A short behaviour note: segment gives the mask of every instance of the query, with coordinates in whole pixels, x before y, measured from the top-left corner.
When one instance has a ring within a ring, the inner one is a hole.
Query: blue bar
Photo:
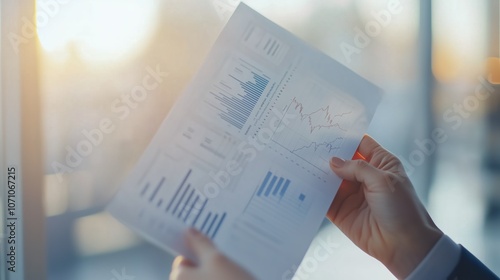
[[[243,97],[248,101],[253,101],[251,102],[255,103],[255,101],[259,99],[262,93],[258,92],[260,93],[248,92],[250,91],[245,91],[246,93],[247,94]]]
[[[254,73],[254,78],[257,83],[259,83],[268,84],[269,80],[259,75],[255,74]]]
[[[175,200],[178,194],[182,188],[188,178],[189,177],[192,170],[190,169],[187,173],[180,185],[177,189],[173,197],[169,203],[165,211],[168,212],[168,211]]]
[[[235,118],[241,120],[242,122],[246,121],[247,117],[244,116],[246,115],[242,115],[239,111],[235,109],[230,106],[229,106],[225,109],[227,109],[226,114],[227,112],[230,116],[231,114],[235,116]]]
[[[195,226],[198,219],[202,213],[205,207],[208,200],[209,199],[205,199],[205,200],[195,219],[192,224],[192,226]]]
[[[257,97],[249,96],[249,94],[245,94],[247,95],[243,96],[240,102],[243,105],[248,108],[249,111],[253,110],[253,109],[258,98]],[[251,113],[247,114],[250,115],[250,114]]]
[[[191,206],[186,215],[183,221],[186,222],[189,216],[192,211],[192,210],[194,207],[194,206],[199,199],[199,195],[197,195],[195,199],[191,205]]]
[[[249,88],[244,90],[246,91],[244,92],[255,94],[256,96],[260,96],[263,92],[264,91],[259,89],[253,88]]]
[[[163,199],[159,199],[158,204],[157,202],[157,207],[160,207],[163,202]]]
[[[283,176],[282,178],[281,176],[278,182],[276,187],[273,192],[273,195],[277,195],[278,192],[284,180]]]
[[[244,124],[239,123],[232,119],[228,116],[227,115],[226,113],[221,113],[219,114],[221,118],[234,126],[239,129],[241,129],[243,125]]]
[[[262,84],[258,83],[260,84],[256,84],[255,87],[261,92],[263,92],[265,89],[267,85],[267,83]]]
[[[242,124],[246,122],[246,119],[243,117],[238,115],[238,113],[233,109],[231,109],[229,108],[227,113],[226,114],[230,117],[236,121],[240,122]]]
[[[254,74],[254,79],[258,82],[262,82],[267,84],[269,81],[269,79],[265,78],[264,77],[260,75]]]
[[[195,191],[196,190],[192,189],[185,204],[183,206],[177,217],[180,218],[182,213],[183,213],[186,207],[189,203]]]
[[[255,80],[257,81],[253,84],[255,88],[260,90],[262,91],[264,90],[266,85],[267,85],[266,81],[259,80]]]
[[[277,179],[277,176],[273,175],[273,178],[272,178],[270,183],[266,190],[265,195],[266,196],[268,196],[270,193]]]
[[[241,94],[238,93],[238,96],[240,100],[239,103],[243,104],[246,103],[250,103],[255,102],[253,101],[259,98],[255,96],[253,96],[247,93]]]
[[[178,208],[182,202],[186,194],[189,190],[191,185],[189,183],[183,192],[172,213],[173,214],[175,214]]]
[[[283,197],[290,183],[290,181],[291,180],[287,179],[283,188],[280,193],[280,196]]]
[[[207,236],[209,236],[211,230],[214,224],[218,217],[218,214],[216,214],[212,220],[212,223],[211,221],[210,225],[205,234]]]
[[[257,193],[257,196],[260,196],[262,193],[269,179],[272,174],[270,171],[268,171],[265,178],[260,187]]]
[[[229,108],[228,108],[226,112],[224,112],[225,115],[233,120],[238,122],[239,123],[243,124],[244,122],[244,120],[243,120],[237,116],[234,115],[234,111]]]
[[[151,196],[149,200],[151,203],[152,201],[155,197],[161,186],[164,182],[165,181],[165,177],[162,177],[162,178],[154,191]]]
[[[226,212],[225,214],[224,212],[218,224],[215,229],[213,234],[212,235],[212,239],[214,239],[218,231],[226,216]]]
[[[253,109],[257,103],[260,97],[254,96],[256,97],[252,96],[250,96],[245,98],[245,102],[249,104],[248,107],[249,107]]]
[[[229,109],[227,113],[226,111],[227,116],[242,124],[245,123],[245,119],[242,117],[237,115],[234,111],[235,110]]]
[[[229,75],[229,77],[230,77],[241,83],[243,82],[241,80],[237,78],[232,75]]]
[[[202,226],[199,231],[202,232],[203,232],[203,230],[207,222],[211,216],[212,212],[209,212],[207,216],[202,225]]]
[[[238,107],[239,110],[244,109],[247,114],[248,115],[249,115],[252,108],[245,107],[246,99],[246,97],[242,96],[239,98],[234,98],[236,97],[230,98],[232,99],[226,97],[222,98],[221,97],[221,101],[231,105],[234,107]]]
[[[236,103],[235,101],[229,100],[225,100],[224,98],[220,98],[221,104],[222,102],[230,104],[233,107],[237,107],[237,109],[238,109],[245,112],[247,116],[248,115],[249,115],[251,111],[251,108],[245,107],[244,104],[241,104],[245,101],[240,101]]]
[[[262,94],[262,92],[257,91],[257,92],[255,91],[245,90],[245,94],[244,98],[250,100],[255,100],[259,98]]]

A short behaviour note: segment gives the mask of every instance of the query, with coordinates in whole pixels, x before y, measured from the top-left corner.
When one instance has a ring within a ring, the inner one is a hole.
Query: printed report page
[[[108,208],[114,217],[135,230],[147,239],[168,251],[195,259],[184,244],[183,233],[191,226],[211,238],[221,251],[260,279],[283,279],[285,273],[298,266],[317,231],[342,181],[330,170],[329,161],[332,156],[351,158],[370,122],[381,97],[380,89],[329,57],[316,50],[243,4],[240,4],[220,35],[204,63],[161,126],[152,141]]]

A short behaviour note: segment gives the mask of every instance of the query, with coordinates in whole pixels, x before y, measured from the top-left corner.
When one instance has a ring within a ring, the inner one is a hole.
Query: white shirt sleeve
[[[460,246],[454,242],[451,238],[444,234],[438,241],[427,255],[415,269],[406,279],[407,280],[434,279],[447,279],[459,261],[460,255]]]

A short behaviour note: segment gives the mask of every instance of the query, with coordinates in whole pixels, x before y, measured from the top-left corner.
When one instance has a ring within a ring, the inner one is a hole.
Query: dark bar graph
[[[270,195],[275,196],[283,197],[286,193],[291,181],[282,177],[275,176],[271,171],[268,171],[264,179],[259,187],[257,191],[256,196],[260,196],[269,197]]]
[[[182,181],[179,187],[176,191],[173,197],[169,203],[165,211],[167,211],[168,212],[170,208],[176,199],[179,193],[182,189],[186,181],[190,175],[192,171],[191,168],[187,173],[183,180]]]
[[[183,221],[185,224],[192,211],[194,207],[198,201],[199,199],[199,195],[197,195],[195,199],[192,203],[190,208],[185,216],[185,219],[184,217]]]
[[[269,82],[269,79],[255,72],[243,64],[233,67],[234,74],[228,73],[227,82],[221,81],[217,89],[210,92],[216,102],[210,102],[212,106],[219,110],[219,117],[236,128],[241,129],[248,119],[250,115]],[[251,76],[253,80],[248,81],[238,76]],[[240,88],[233,88],[236,84]],[[233,85],[232,87],[228,85]]]
[[[203,231],[206,225],[212,214],[213,213],[209,212],[204,221],[200,229],[201,232],[205,232]]]
[[[268,186],[265,193],[265,196],[269,196],[269,194],[270,194],[273,187],[278,177],[277,176],[273,176],[273,179],[272,177],[271,181]]]
[[[221,218],[218,223],[211,237],[212,237],[212,239],[215,237],[218,231],[226,216],[226,213],[223,213]]]
[[[279,240],[285,232],[292,231],[301,226],[304,219],[306,219],[315,196],[314,191],[299,185],[301,183],[293,182],[286,178],[288,171],[279,172],[268,171],[260,173],[261,181],[250,200],[243,210],[243,220],[254,229],[259,232],[271,235]]]
[[[222,225],[226,216],[226,212],[220,213],[216,213],[212,211],[206,211],[209,200],[195,190],[189,179],[193,170],[189,169],[184,176],[182,180],[175,190],[169,200],[162,196],[164,192],[160,192],[161,188],[165,185],[166,178],[162,176],[158,183],[146,183],[140,192],[140,195],[149,201],[153,205],[157,207],[165,207],[164,211],[169,215],[189,226],[196,228],[209,237],[214,238]],[[154,189],[150,188],[154,186]],[[167,206],[161,206],[165,204]]]
[[[192,224],[193,227],[196,226],[198,220],[201,215],[202,214],[208,200],[206,199],[203,204],[201,208],[195,218]]]
[[[149,200],[151,203],[156,196],[160,188],[164,182],[165,181],[165,177],[162,177],[162,178],[155,189],[150,198]]]
[[[290,183],[290,180],[287,179],[283,188],[280,193],[280,197],[283,197],[285,194],[287,190]]]
[[[279,180],[277,185],[273,192],[273,195],[277,195],[280,188],[284,180],[285,179],[281,177]]]
[[[259,189],[257,193],[257,196],[260,196],[265,188],[269,179],[272,175],[273,174],[269,171],[266,176]]]
[[[186,207],[189,203],[190,202],[192,197],[194,194],[195,190],[193,189],[192,189],[187,199],[186,204],[185,202],[182,208],[179,212],[178,214],[178,218],[181,218],[182,212],[183,214]]]
[[[186,194],[189,190],[191,186],[190,185],[189,183],[187,186],[182,193],[182,194],[174,209],[172,213],[175,214],[176,214],[178,208],[183,201]]]
[[[210,233],[211,230],[218,217],[218,214],[215,214],[206,232],[207,234]]]

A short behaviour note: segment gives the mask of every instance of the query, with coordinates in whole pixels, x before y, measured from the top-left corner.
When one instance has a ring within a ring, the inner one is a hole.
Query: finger
[[[358,160],[356,159],[366,160],[366,158],[358,151],[356,151],[352,158],[352,160]]]
[[[186,240],[189,247],[193,252],[197,258],[201,261],[208,258],[217,252],[217,251],[211,240],[206,237],[201,233],[195,229],[190,228],[186,235]]]
[[[196,265],[194,262],[182,256],[177,256],[174,260],[172,265],[172,269],[176,269],[184,266],[185,267],[195,267]]]
[[[363,183],[367,186],[368,190],[373,191],[380,190],[378,188],[386,184],[388,180],[386,179],[387,174],[371,165],[367,162],[363,160],[345,160],[335,157],[330,160],[330,166],[333,172],[343,179],[349,181]]]
[[[373,153],[378,149],[376,148],[381,148],[380,144],[377,143],[373,138],[366,134],[365,134],[362,139],[359,146],[358,145],[357,153],[359,153],[363,158],[364,159],[369,161],[373,155]]]
[[[169,278],[171,280],[176,280],[195,279],[201,279],[198,275],[198,271],[194,267],[190,267],[181,265],[177,265],[175,268],[173,265]],[[177,259],[177,257],[175,261],[174,259],[174,263]]]

